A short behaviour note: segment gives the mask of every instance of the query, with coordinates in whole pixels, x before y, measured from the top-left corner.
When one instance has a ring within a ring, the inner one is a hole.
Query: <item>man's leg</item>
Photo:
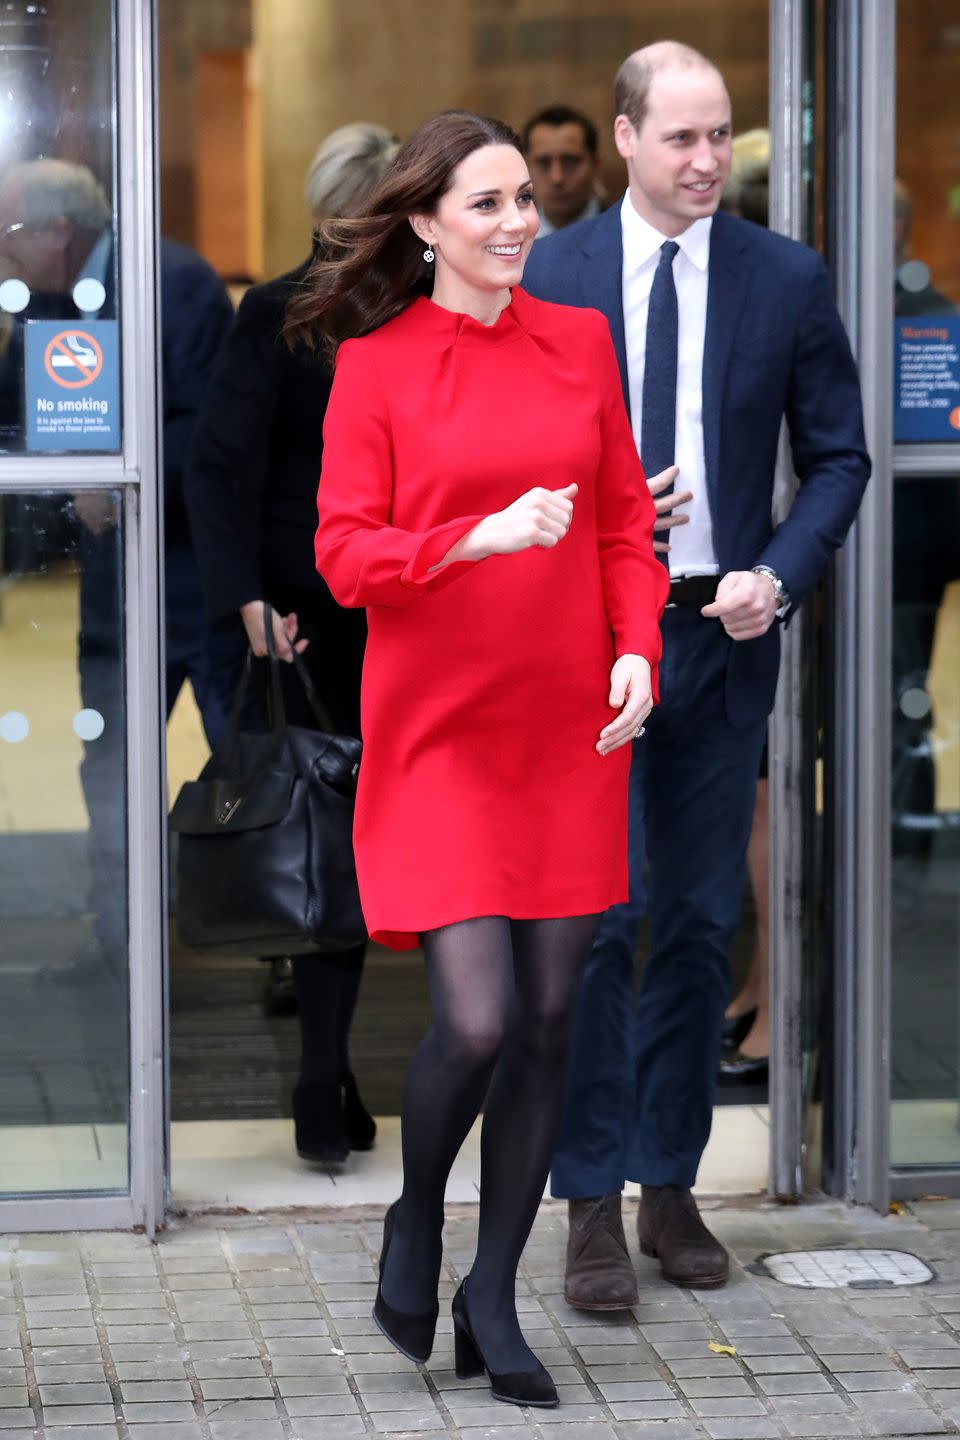
[[[743,730],[729,725],[723,694],[730,643],[718,623],[703,620],[695,611],[667,611],[664,640],[672,656],[669,713],[655,713],[648,725],[647,831],[651,897],[651,947],[641,977],[636,1017],[636,1084],[626,1174],[645,1186],[640,1218],[642,1243],[659,1253],[667,1277],[686,1284],[717,1284],[726,1278],[726,1256],[701,1224],[689,1195],[711,1127],[722,1018],[729,989],[729,947],[739,920],[746,856],[765,721]],[[697,1234],[702,1231],[704,1254],[698,1254]]]
[[[554,1151],[551,1185],[552,1195],[569,1199],[570,1237],[568,1249],[566,1295],[569,1303],[588,1309],[615,1309],[634,1303],[637,1283],[623,1233],[619,1199],[625,1176],[627,1126],[631,1111],[633,1060],[631,1050],[634,965],[638,926],[646,905],[644,870],[644,740],[635,742],[630,775],[629,822],[630,900],[606,911],[585,968],[577,1003],[561,1132]]]

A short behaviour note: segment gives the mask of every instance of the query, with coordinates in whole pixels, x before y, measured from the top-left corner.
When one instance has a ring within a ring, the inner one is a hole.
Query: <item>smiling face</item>
[[[511,145],[486,145],[470,153],[453,172],[451,183],[431,215],[413,215],[410,220],[418,237],[433,249],[435,256],[434,300],[448,308],[468,313],[488,307],[493,298],[521,282],[524,265],[539,225],[529,173],[522,154]]]
[[[627,162],[631,199],[637,212],[662,234],[675,237],[696,220],[715,213],[731,166],[731,106],[721,75],[708,65],[666,67],[655,74],[650,85],[647,111],[638,132],[625,114],[616,117],[615,136],[618,151]]]

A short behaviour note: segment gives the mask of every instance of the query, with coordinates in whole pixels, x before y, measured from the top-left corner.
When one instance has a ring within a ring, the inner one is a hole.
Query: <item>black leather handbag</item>
[[[183,785],[170,815],[170,828],[179,835],[177,863],[178,931],[181,942],[200,951],[238,956],[273,956],[344,950],[366,941],[352,848],[354,803],[362,748],[358,738],[336,735],[301,657],[294,654],[294,665],[318,724],[317,730],[287,725],[270,606],[264,608],[270,672],[266,730],[258,732],[241,729],[253,668],[252,651],[248,653],[224,738],[196,780]]]

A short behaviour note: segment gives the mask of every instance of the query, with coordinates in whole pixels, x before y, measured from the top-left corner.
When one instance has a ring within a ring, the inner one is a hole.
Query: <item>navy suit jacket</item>
[[[856,368],[822,261],[812,249],[721,211],[714,216],[711,235],[703,379],[703,432],[708,496],[720,573],[767,564],[781,577],[795,605],[813,587],[831,553],[844,542],[870,473]],[[541,299],[600,310],[609,321],[628,410],[629,398],[622,302],[622,234],[619,204],[599,216],[556,232],[535,243],[524,271],[523,288]],[[726,683],[726,712],[734,725],[754,724],[772,710],[779,663],[779,626],[757,640],[732,643]],[[787,517],[774,529],[772,519],[773,490],[781,422],[786,419],[799,487]]]

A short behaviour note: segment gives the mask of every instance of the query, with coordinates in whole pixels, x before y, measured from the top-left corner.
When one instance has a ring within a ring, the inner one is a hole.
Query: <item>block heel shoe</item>
[[[452,1302],[455,1346],[455,1373],[459,1379],[468,1379],[487,1373],[493,1398],[503,1402],[539,1408],[556,1408],[560,1400],[552,1378],[539,1361],[533,1370],[498,1374],[489,1370],[473,1333],[466,1307],[466,1279],[461,1284]]]
[[[418,1315],[396,1310],[385,1301],[382,1294],[382,1282],[384,1267],[393,1232],[396,1202],[386,1211],[383,1240],[379,1266],[379,1281],[373,1311],[373,1318],[379,1329],[401,1354],[415,1363],[422,1364],[428,1360],[432,1352],[440,1306],[435,1306],[431,1312]]]

